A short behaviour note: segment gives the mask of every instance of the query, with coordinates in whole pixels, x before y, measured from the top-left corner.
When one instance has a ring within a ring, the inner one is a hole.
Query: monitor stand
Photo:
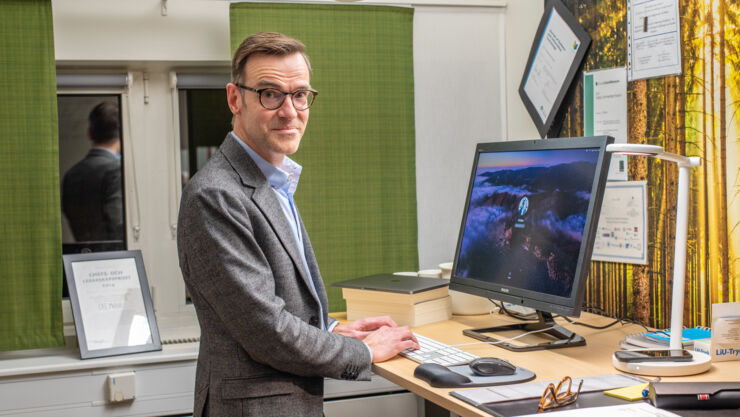
[[[552,349],[579,346],[587,344],[584,338],[557,324],[555,322],[551,313],[536,310],[539,321],[499,326],[495,327],[463,330],[463,334],[481,341],[494,343],[498,346],[508,350],[521,352],[548,349]],[[546,334],[556,339],[538,344],[522,345],[515,345],[489,336],[484,333],[493,333],[514,330],[519,330],[527,332],[543,330],[537,334]]]

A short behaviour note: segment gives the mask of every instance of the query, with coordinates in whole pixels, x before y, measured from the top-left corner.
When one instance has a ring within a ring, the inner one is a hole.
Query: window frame
[[[125,176],[126,172],[124,164],[126,157],[123,148],[125,129],[123,123],[123,92],[112,90],[109,92],[102,92],[99,90],[61,90],[57,88],[57,101],[60,96],[71,97],[105,97],[116,96],[118,101],[119,111],[119,122],[120,124],[119,131],[121,143],[121,165],[122,175],[121,175],[123,195],[123,223],[124,227],[123,234],[123,248],[113,248],[110,250],[127,250],[128,242],[127,238],[128,234],[127,222],[128,218],[125,208],[127,200],[125,191],[127,185]],[[81,253],[79,252],[65,251],[63,246],[62,254],[66,254]],[[63,177],[63,173],[60,172],[60,188]],[[73,242],[75,243],[86,243],[84,242]],[[63,240],[62,245],[66,244]]]

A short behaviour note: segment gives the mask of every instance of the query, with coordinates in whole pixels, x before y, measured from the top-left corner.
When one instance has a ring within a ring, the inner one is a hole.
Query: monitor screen
[[[602,137],[517,141],[479,144],[476,150],[453,268],[451,289],[531,307],[542,311],[577,316],[580,310],[606,177],[609,157],[604,148],[613,139]]]

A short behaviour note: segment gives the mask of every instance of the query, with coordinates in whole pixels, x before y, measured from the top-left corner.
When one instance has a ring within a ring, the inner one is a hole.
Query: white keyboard
[[[403,350],[400,355],[420,363],[434,363],[446,366],[461,365],[466,364],[479,357],[477,356],[427,337],[415,334],[421,348],[417,350]]]

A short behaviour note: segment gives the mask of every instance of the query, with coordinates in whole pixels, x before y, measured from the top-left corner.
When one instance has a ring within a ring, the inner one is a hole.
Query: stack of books
[[[620,342],[620,347],[627,350],[642,349],[666,349],[669,347],[670,335],[670,329],[665,329],[652,332],[638,333],[628,335],[625,339]],[[711,332],[709,328],[698,326],[697,327],[684,329],[682,333],[682,343],[684,349],[693,349],[694,340],[707,339],[711,337]]]
[[[361,318],[388,315],[399,325],[412,327],[451,319],[451,303],[448,291],[449,280],[380,274],[332,284],[342,288],[343,297],[346,301],[348,320],[356,320]]]

